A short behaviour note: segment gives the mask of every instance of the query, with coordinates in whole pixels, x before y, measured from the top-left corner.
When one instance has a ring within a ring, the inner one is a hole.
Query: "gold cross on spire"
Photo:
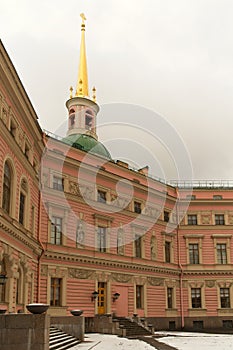
[[[83,14],[85,13],[81,13],[80,16],[82,19],[82,24],[84,24],[86,19],[85,15]]]

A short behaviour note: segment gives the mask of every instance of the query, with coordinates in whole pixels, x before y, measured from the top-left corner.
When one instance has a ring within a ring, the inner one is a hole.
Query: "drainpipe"
[[[181,315],[181,324],[182,330],[184,327],[184,314],[183,295],[183,267],[181,262],[180,247],[179,226],[180,228],[179,221],[179,208],[178,204],[180,203],[180,199],[179,194],[178,187],[176,187],[177,202],[176,203],[176,212],[177,224],[176,228],[177,240],[178,260],[178,264],[180,271],[179,279],[180,281],[180,297]]]
[[[41,207],[42,209],[41,201],[42,203],[41,196],[41,189],[39,185],[38,207],[39,209],[38,216],[38,240],[42,249],[42,251],[39,257],[38,258],[38,278],[37,297],[37,301],[39,304],[40,300],[40,296],[41,272],[41,260],[45,252],[45,248],[41,240]],[[44,132],[43,131],[42,138],[43,146],[46,147],[46,137]]]
[[[40,300],[40,293],[41,275],[41,260],[45,252],[45,249],[43,244],[40,238],[41,234],[41,192],[39,189],[38,209],[39,207],[38,220],[38,240],[42,248],[42,251],[39,257],[38,258],[38,280],[37,297],[37,301],[39,304]]]

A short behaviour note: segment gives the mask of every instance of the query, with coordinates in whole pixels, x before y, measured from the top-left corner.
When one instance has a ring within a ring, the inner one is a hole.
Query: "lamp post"
[[[6,284],[7,280],[7,276],[3,274],[0,274],[0,285],[2,285]]]
[[[113,302],[114,302],[120,297],[120,293],[116,292],[113,294]]]
[[[97,298],[99,293],[97,291],[93,291],[95,292],[92,292],[92,301],[93,301]]]

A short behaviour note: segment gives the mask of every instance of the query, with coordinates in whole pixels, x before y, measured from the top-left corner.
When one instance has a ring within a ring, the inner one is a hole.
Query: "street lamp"
[[[93,301],[97,298],[99,293],[97,291],[93,291],[95,292],[92,292],[92,301]]]
[[[119,298],[120,294],[121,293],[115,292],[113,295],[113,302],[114,302]]]
[[[7,280],[7,276],[3,274],[0,274],[0,285],[2,285],[6,284]]]

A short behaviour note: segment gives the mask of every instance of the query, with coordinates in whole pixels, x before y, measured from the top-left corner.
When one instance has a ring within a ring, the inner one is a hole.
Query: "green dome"
[[[81,149],[82,150],[86,152],[89,152],[96,155],[109,159],[111,159],[111,155],[110,154],[104,145],[91,136],[83,134],[74,134],[68,136],[63,139],[63,143],[64,142],[75,148]]]

